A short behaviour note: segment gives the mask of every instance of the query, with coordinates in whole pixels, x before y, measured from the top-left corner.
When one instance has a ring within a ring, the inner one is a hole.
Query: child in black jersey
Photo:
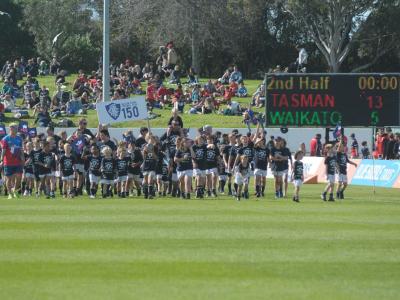
[[[190,199],[191,188],[193,171],[193,164],[192,159],[195,155],[195,154],[192,148],[191,141],[188,139],[182,139],[179,144],[177,139],[177,150],[175,154],[174,160],[177,165],[177,174],[180,185],[181,193],[181,197],[184,199]]]
[[[347,174],[347,164],[350,164],[356,167],[357,167],[357,164],[349,160],[348,156],[347,155],[344,151],[344,146],[342,143],[338,143],[337,146],[337,154],[336,154],[338,170],[339,172],[338,177],[337,194],[336,192],[337,199],[344,199],[344,192],[347,187],[348,183]]]
[[[111,148],[107,146],[105,146],[102,150],[103,157],[101,161],[101,168],[100,166],[101,174],[101,181],[100,181],[103,187],[102,192],[102,197],[104,198],[109,197],[113,197],[112,190],[111,190],[114,183],[115,175],[116,168],[115,161],[112,156],[112,152],[113,153]]]
[[[292,178],[295,189],[293,199],[294,200],[292,201],[299,202],[299,192],[304,180],[304,167],[302,161],[304,154],[302,151],[297,151],[294,156],[295,160],[292,171]]]
[[[204,191],[206,180],[206,174],[207,166],[205,158],[206,158],[206,152],[207,148],[204,139],[201,135],[195,138],[195,142],[192,148],[194,153],[193,162],[193,176],[195,177],[196,189],[196,198],[204,198]]]
[[[130,163],[128,167],[128,191],[129,191],[133,188],[133,184],[136,188],[137,192],[137,196],[141,196],[141,191],[142,191],[141,187],[142,183],[141,176],[141,166],[143,162],[143,156],[141,151],[139,147],[136,147],[135,142],[132,141],[128,146],[128,155],[130,158]]]
[[[25,156],[24,175],[25,187],[24,196],[32,195],[32,193],[34,186],[34,178],[33,161],[31,157],[31,153],[33,149],[33,144],[30,142],[28,142],[25,147],[24,156]]]
[[[71,198],[73,197],[73,193],[75,166],[76,161],[74,157],[71,153],[72,149],[71,145],[67,143],[64,147],[65,154],[61,156],[60,160],[59,161],[59,170],[63,183],[64,197],[68,197]]]
[[[85,153],[84,152],[82,157],[84,161],[87,161],[89,165],[89,169],[88,170],[89,174],[90,190],[90,198],[92,199],[96,198],[97,191],[101,176],[101,163],[102,159],[100,155],[99,147],[95,144],[93,144],[90,148],[90,154]]]
[[[41,180],[41,186],[44,188],[47,198],[55,198],[54,188],[55,188],[52,180],[54,176],[53,169],[55,166],[55,157],[54,153],[50,152],[50,143],[47,141],[43,141],[43,151],[40,153],[38,165],[40,166],[41,170],[39,176]]]
[[[39,197],[39,193],[40,193],[42,189],[40,177],[41,169],[41,167],[39,163],[39,158],[42,151],[40,139],[36,137],[33,141],[33,149],[30,154],[30,155],[33,165],[34,176],[35,184],[36,197]]]
[[[155,192],[154,186],[155,182],[156,175],[157,159],[158,159],[157,154],[155,147],[156,142],[153,136],[149,132],[146,136],[147,143],[143,149],[143,160],[144,158],[143,167],[143,193],[145,199],[153,199]]]
[[[235,168],[235,172],[234,187],[236,196],[236,200],[240,202],[243,189],[244,193],[245,200],[249,198],[248,187],[250,175],[250,165],[248,160],[248,156],[242,154],[239,158],[239,162],[236,166]]]
[[[220,153],[218,147],[214,144],[214,140],[215,140],[214,136],[208,136],[207,138],[206,155],[206,164],[207,168],[206,173],[206,177],[207,193],[210,198],[211,194],[215,197],[217,197],[216,189],[217,185],[218,177],[218,162],[220,158]]]
[[[255,170],[254,173],[255,177],[256,193],[256,198],[264,197],[265,188],[266,184],[267,169],[269,161],[270,151],[266,146],[266,142],[264,136],[260,137],[255,140],[254,157]]]
[[[335,201],[333,196],[334,190],[335,178],[337,163],[337,158],[335,154],[333,146],[329,144],[325,146],[325,151],[326,155],[325,157],[326,175],[328,183],[324,190],[324,191],[321,196],[322,201],[327,201],[327,193],[329,193],[329,201]]]
[[[131,158],[126,155],[126,150],[125,146],[119,146],[117,150],[116,169],[117,167],[117,188],[118,196],[122,198],[126,198],[128,195],[128,167],[130,163],[130,159]]]

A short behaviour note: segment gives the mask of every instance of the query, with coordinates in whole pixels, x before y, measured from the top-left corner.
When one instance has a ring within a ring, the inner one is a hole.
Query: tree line
[[[148,61],[155,61],[160,47],[173,40],[179,56],[180,64],[184,69],[192,66],[203,76],[215,77],[221,74],[228,65],[237,64],[247,78],[261,78],[262,74],[277,65],[284,67],[295,61],[297,54],[295,46],[302,45],[309,54],[309,70],[316,72],[387,72],[400,70],[400,0],[246,0],[111,0],[110,25],[111,61],[118,63],[128,59],[141,65]],[[102,37],[102,0],[1,0],[0,5],[0,26],[3,32],[0,36],[0,63],[21,56],[29,57],[38,56],[50,60],[54,55],[62,60],[63,67],[71,71],[82,69],[88,71],[97,69],[101,57]]]

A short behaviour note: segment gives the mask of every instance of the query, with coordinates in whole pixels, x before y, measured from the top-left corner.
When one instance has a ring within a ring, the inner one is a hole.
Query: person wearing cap
[[[8,193],[8,199],[17,198],[21,187],[21,181],[23,170],[24,160],[23,145],[23,141],[21,137],[17,135],[18,127],[17,123],[11,123],[9,129],[9,134],[4,137],[0,142],[1,146],[1,161],[4,168],[4,173],[6,180],[6,185]]]

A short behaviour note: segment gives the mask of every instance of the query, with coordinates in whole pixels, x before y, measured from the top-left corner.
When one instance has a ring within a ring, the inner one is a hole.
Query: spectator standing
[[[359,146],[358,142],[354,133],[353,132],[350,136],[352,140],[351,147],[351,158],[353,158],[354,159],[359,157]]]
[[[299,53],[298,52],[297,65],[297,72],[301,72],[305,73],[306,71],[307,66],[308,62],[308,54],[305,48],[304,48],[299,45],[295,48],[297,49]]]
[[[322,150],[321,135],[322,134],[316,134],[314,138],[311,140],[310,147],[310,156],[315,156],[320,157],[322,153],[321,154]]]
[[[166,47],[168,49],[167,52],[167,66],[166,68],[170,70],[174,70],[175,66],[177,63],[178,59],[177,54],[175,50],[173,42],[172,41],[168,43]]]

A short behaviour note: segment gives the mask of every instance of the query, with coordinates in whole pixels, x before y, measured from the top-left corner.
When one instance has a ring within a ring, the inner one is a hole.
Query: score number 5
[[[381,96],[369,96],[366,98],[368,102],[369,109],[382,109],[383,107],[383,97]]]

